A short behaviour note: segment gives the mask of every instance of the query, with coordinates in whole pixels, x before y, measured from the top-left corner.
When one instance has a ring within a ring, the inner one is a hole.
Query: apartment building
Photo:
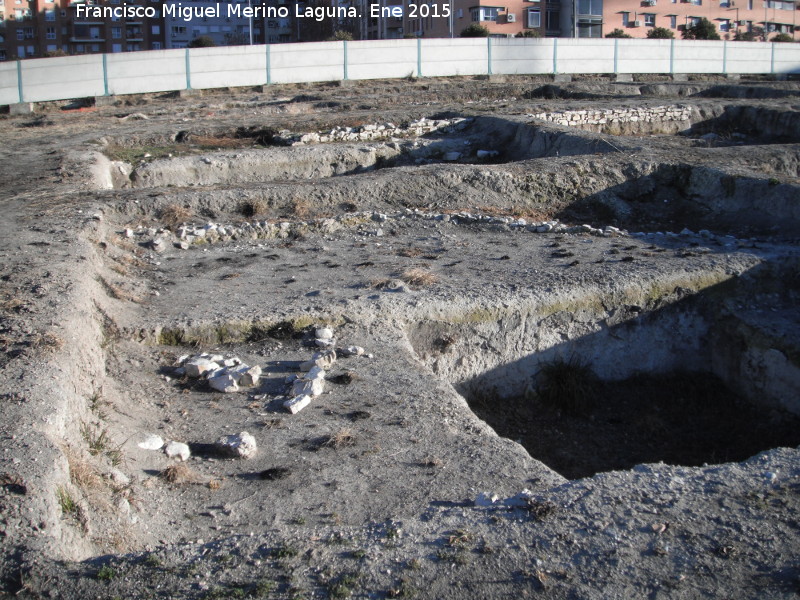
[[[632,37],[644,38],[653,27],[662,27],[672,30],[676,38],[680,39],[682,30],[703,18],[715,23],[722,39],[733,39],[737,30],[743,32],[762,27],[768,34],[787,33],[800,40],[799,1],[781,0],[448,0],[451,16],[445,19],[432,13],[414,18],[407,14],[404,26],[405,32],[424,37],[456,37],[471,24],[478,24],[487,28],[492,36],[506,37],[528,32],[544,37],[601,38],[615,29],[622,29]]]
[[[273,43],[288,41],[291,30],[291,21],[289,17],[282,18],[276,14],[271,20],[264,18],[264,3],[251,0],[165,0],[164,19],[164,26],[166,38],[166,48],[185,48],[194,40],[200,37],[210,38],[217,46]],[[287,6],[285,11],[273,11],[292,15]],[[275,5],[286,6],[286,0],[282,0]]]
[[[755,27],[764,29],[769,38],[778,33],[789,34],[800,40],[797,2],[781,0],[645,0],[634,4],[627,0],[605,0],[604,28],[607,33],[618,27],[633,37],[642,38],[654,27],[662,27],[673,31],[676,38],[680,38],[681,30],[704,18],[715,24],[721,37],[732,40],[737,32],[750,32]]]
[[[164,35],[160,19],[152,20],[136,16],[126,17],[109,15],[102,17],[93,16],[80,7],[91,6],[74,0],[0,0],[0,60],[6,60],[52,56],[97,53],[110,53],[164,48]],[[125,2],[129,6],[146,5],[154,7],[154,14],[160,14],[160,0],[139,0],[139,3]],[[120,6],[121,0],[109,0],[108,7]]]

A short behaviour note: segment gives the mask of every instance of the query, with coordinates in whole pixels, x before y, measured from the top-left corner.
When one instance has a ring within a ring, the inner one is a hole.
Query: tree
[[[790,42],[790,43],[795,41],[793,37],[789,34],[785,33],[779,33],[773,37],[770,41],[773,42],[779,42],[783,43],[786,42]]]
[[[754,27],[749,31],[737,31],[734,37],[734,41],[746,41],[750,42],[755,41],[764,41],[764,29],[760,27]]]
[[[671,30],[663,27],[654,27],[648,31],[647,36],[648,39],[673,39],[674,35]]]
[[[343,30],[336,30],[332,35],[324,41],[353,41],[353,36],[351,32]]]
[[[721,39],[714,24],[704,17],[703,17],[695,24],[685,28],[682,34],[683,39],[692,40],[719,40]]]
[[[247,45],[250,43],[249,34],[245,34],[244,32],[229,32],[231,33],[226,33],[224,37],[226,46],[230,46]]]
[[[605,36],[607,38],[632,38],[632,36],[626,33],[621,29],[617,28]]]
[[[485,37],[489,37],[489,30],[485,27],[479,24],[473,23],[462,31],[460,35],[462,37],[468,38]]]
[[[188,47],[193,48],[215,47],[217,45],[212,38],[208,36],[200,36],[195,38],[188,43]]]
[[[527,29],[523,32],[519,32],[514,36],[517,38],[542,38],[540,29]]]

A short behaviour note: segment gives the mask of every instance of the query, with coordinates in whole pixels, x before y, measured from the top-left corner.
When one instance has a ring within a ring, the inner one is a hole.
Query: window
[[[701,18],[697,17],[687,17],[687,27],[693,27],[699,24]]]
[[[89,36],[93,39],[100,39],[100,27],[90,27],[89,30]]]
[[[460,19],[463,18],[463,9],[457,9],[456,13],[456,17]]]
[[[749,10],[753,10],[753,0],[748,0],[747,5],[747,9]]]
[[[16,32],[16,39],[19,40],[24,40],[24,31],[21,29],[17,29]]]
[[[18,46],[17,49],[17,54],[18,58],[25,58],[26,54],[25,53],[25,47],[23,46]]]
[[[91,51],[94,52],[99,52],[100,49],[99,44],[92,44],[91,47]]]
[[[578,0],[578,15],[595,15],[599,16],[603,14],[603,5],[602,0]]]
[[[655,27],[655,19],[656,15],[652,13],[645,13],[643,14],[644,20],[644,25],[647,27]]]
[[[172,36],[183,35],[185,35],[187,30],[186,26],[173,26],[172,29]]]
[[[471,15],[472,21],[497,21],[498,17],[499,9],[498,7],[476,7],[471,9]]]
[[[56,20],[56,11],[54,10],[46,10],[45,13],[45,21],[47,21],[52,22]]]
[[[560,11],[556,10],[550,10],[548,9],[546,13],[546,31],[560,31]]]
[[[622,26],[627,28],[629,24],[630,14],[629,12],[622,12]]]
[[[676,29],[677,25],[677,16],[675,15],[670,15],[670,28],[672,29]]]
[[[60,12],[60,16],[63,18],[65,18],[67,15],[67,11],[65,10],[61,10]]]
[[[539,28],[541,25],[541,12],[537,9],[529,9],[527,12],[527,17],[526,28]]]
[[[160,26],[158,25],[154,25],[151,27],[151,31],[152,35],[160,35]]]
[[[728,32],[731,30],[730,27],[730,20],[725,19],[721,19],[720,22],[719,27],[719,31],[722,32]]]
[[[118,43],[114,43],[113,45],[112,43],[112,53],[118,53],[122,52],[122,45]]]
[[[156,41],[157,42],[152,42],[151,46],[153,50],[160,50],[161,48],[161,43]]]
[[[4,49],[0,49],[0,60],[4,61],[8,58],[6,56],[6,52]]]
[[[24,33],[25,39],[33,39],[34,37],[34,32],[32,27],[28,27],[24,28]]]
[[[46,30],[46,39],[51,40],[57,39],[56,38],[56,31],[55,27],[47,27]]]
[[[46,47],[46,51],[49,52],[56,52],[57,50],[57,45],[55,44],[48,44]]]

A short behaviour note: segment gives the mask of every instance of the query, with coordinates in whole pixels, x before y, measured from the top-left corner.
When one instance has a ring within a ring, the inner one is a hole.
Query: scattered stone
[[[346,357],[356,356],[360,356],[364,354],[365,350],[363,347],[357,346],[348,346],[348,347],[336,350],[337,352]]]
[[[160,450],[164,446],[164,442],[162,438],[155,434],[149,434],[143,441],[138,443],[138,447],[147,450]]]
[[[305,378],[310,380],[321,379],[325,379],[326,371],[322,367],[318,366],[313,366],[308,372]]]
[[[186,371],[186,376],[193,378],[198,378],[202,376],[206,373],[212,372],[219,369],[219,365],[216,363],[206,358],[199,357],[195,357],[188,360],[183,364]]]
[[[301,410],[310,404],[311,398],[309,395],[298,395],[284,402],[283,405],[290,413],[295,414],[299,413]]]
[[[332,329],[326,327],[320,328],[315,330],[316,339],[321,340],[330,340],[334,338],[334,333]]]
[[[131,482],[130,478],[124,473],[120,470],[116,468],[112,468],[106,475],[111,481],[117,485],[122,486],[128,486]]]
[[[181,442],[171,441],[165,446],[164,451],[169,458],[177,458],[183,461],[188,460],[191,454],[188,445]]]
[[[231,373],[227,372],[223,372],[215,376],[209,378],[208,382],[211,387],[216,390],[225,393],[230,393],[239,391],[239,387],[237,382],[237,378]]]
[[[238,381],[238,385],[244,387],[251,387],[257,385],[263,370],[258,366],[250,367],[246,365],[242,365],[235,370],[234,373],[240,373],[240,378]]]
[[[255,438],[249,432],[244,431],[238,434],[220,437],[215,444],[216,449],[221,453],[236,458],[251,458],[257,453],[257,444]]]
[[[321,379],[306,379],[302,378],[297,380],[292,384],[291,393],[296,396],[302,395],[318,396],[322,394],[324,386],[324,381]]]
[[[486,492],[482,492],[478,494],[475,500],[475,505],[481,507],[485,507],[494,505],[500,498],[495,494],[490,494]]]
[[[319,366],[325,369],[329,369],[336,360],[337,355],[335,350],[326,350],[328,351],[314,353],[311,360],[301,363],[300,368],[301,371],[308,371],[315,366]]]

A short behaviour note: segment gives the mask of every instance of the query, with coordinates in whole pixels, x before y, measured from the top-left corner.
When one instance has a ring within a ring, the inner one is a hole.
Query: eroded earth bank
[[[3,592],[21,597],[77,598],[696,598],[795,598],[800,591],[800,251],[800,86],[793,82],[647,81],[621,84],[598,78],[561,85],[531,77],[498,81],[455,79],[292,86],[118,99],[106,106],[49,104],[31,116],[5,116],[0,124],[2,203],[2,459],[0,485]]]

